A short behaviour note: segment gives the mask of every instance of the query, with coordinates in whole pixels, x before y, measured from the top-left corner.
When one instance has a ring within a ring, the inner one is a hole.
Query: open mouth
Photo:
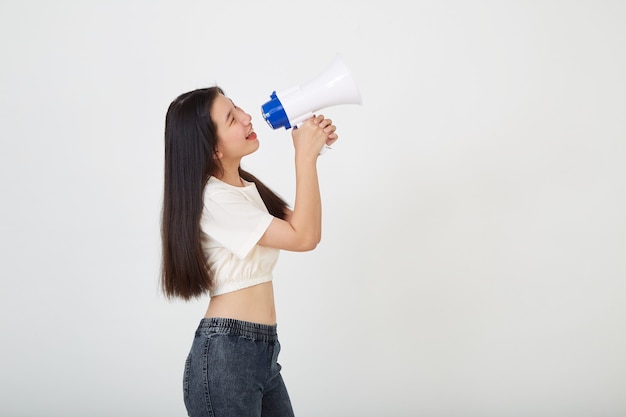
[[[256,132],[252,131],[246,136],[246,140],[253,140],[257,138]]]

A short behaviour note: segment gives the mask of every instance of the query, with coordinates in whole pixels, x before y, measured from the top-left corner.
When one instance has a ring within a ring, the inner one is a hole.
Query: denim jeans
[[[192,346],[184,366],[183,389],[185,406],[190,417],[290,417],[294,415],[286,388],[280,373],[281,367],[277,360],[280,350],[280,346],[277,336],[276,325],[266,325],[224,318],[204,318],[200,322],[195,334]]]

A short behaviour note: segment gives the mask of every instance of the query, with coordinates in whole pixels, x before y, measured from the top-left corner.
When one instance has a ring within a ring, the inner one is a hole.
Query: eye
[[[235,118],[234,115],[232,115],[230,120],[229,125],[231,125],[235,122]],[[238,106],[234,105],[234,109],[237,110],[239,109]]]

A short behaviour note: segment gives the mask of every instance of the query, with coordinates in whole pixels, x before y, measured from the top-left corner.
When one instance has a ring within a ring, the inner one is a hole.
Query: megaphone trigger
[[[291,125],[295,127],[297,126],[301,126],[307,119],[314,116],[312,112],[309,112],[299,117],[292,121],[290,121]]]

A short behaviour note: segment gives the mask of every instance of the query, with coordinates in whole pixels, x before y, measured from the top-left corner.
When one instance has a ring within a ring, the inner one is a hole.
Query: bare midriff
[[[223,318],[229,318],[256,323],[273,325],[276,324],[276,314],[274,300],[274,294],[272,282],[270,281],[261,284],[216,296],[211,298],[209,304],[205,317],[208,318],[218,317]]]

